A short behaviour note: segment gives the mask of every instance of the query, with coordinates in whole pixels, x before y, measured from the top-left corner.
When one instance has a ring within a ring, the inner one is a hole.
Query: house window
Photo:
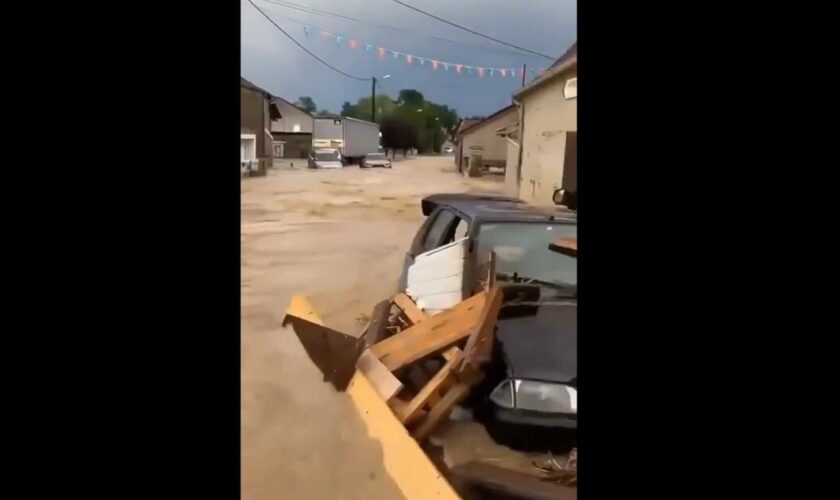
[[[567,100],[577,97],[577,77],[571,78],[565,82],[564,88],[563,93],[564,91],[564,96]]]
[[[294,124],[293,127],[293,132],[300,132],[301,130],[300,124]]]

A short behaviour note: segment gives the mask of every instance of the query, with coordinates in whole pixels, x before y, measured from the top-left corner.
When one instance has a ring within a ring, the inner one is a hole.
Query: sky
[[[447,25],[406,8],[390,0],[252,0],[281,27],[310,51],[344,72],[363,78],[377,77],[377,93],[385,93],[395,98],[401,89],[412,88],[420,91],[429,100],[455,108],[461,116],[486,116],[511,103],[511,93],[521,85],[520,70],[524,63],[529,69],[549,66],[552,60],[518,51]],[[371,93],[371,82],[350,79],[326,67],[298,47],[259,13],[247,0],[241,0],[241,75],[275,95],[294,101],[300,96],[312,96],[318,108],[338,113],[344,101],[354,102]],[[576,0],[401,0],[406,3],[495,38],[544,54],[559,57],[576,39]],[[459,76],[451,66],[446,72],[441,65],[434,71],[428,62],[421,66],[416,58],[409,65],[403,55],[396,59],[389,51],[384,58],[377,57],[376,46],[435,60],[480,67],[517,68],[517,77],[484,74],[482,78],[463,71]],[[272,2],[297,5],[331,13],[335,16],[315,15]],[[322,30],[345,37],[340,43],[323,35]],[[356,50],[348,46],[349,38],[359,41]],[[338,20],[335,15],[353,18],[359,21]],[[364,44],[371,44],[375,49],[366,52]],[[312,28],[307,36],[304,26]]]

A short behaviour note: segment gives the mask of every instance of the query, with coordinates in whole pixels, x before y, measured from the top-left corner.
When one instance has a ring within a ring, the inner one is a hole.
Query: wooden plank
[[[296,293],[292,297],[286,311],[286,316],[295,316],[319,325],[323,325],[323,323],[306,295],[300,293]],[[283,324],[285,326],[287,322],[287,318],[284,317]]]
[[[390,411],[386,403],[381,400],[365,375],[357,370],[348,385],[347,392],[351,399],[355,410],[364,424],[370,437],[378,442],[382,450],[382,462],[387,472],[405,498],[411,498],[447,500],[460,500],[460,497],[406,430]],[[323,321],[303,294],[296,295],[298,304],[286,313],[303,313],[307,320],[318,325],[323,325]]]
[[[477,322],[486,298],[486,293],[482,292],[459,303],[449,309],[384,340],[371,347],[371,351],[382,361],[389,370],[393,371],[423,357],[451,346],[469,335],[473,326]]]
[[[407,407],[409,403],[398,398],[394,398],[387,402],[388,406],[392,409],[396,416]]]
[[[441,354],[447,362],[454,360],[460,359],[462,354],[461,350],[456,347],[452,347]]]
[[[388,402],[388,404],[398,419],[400,412],[404,412],[404,410],[407,406],[408,402],[395,398]],[[415,416],[408,420],[402,423],[403,425],[408,426],[412,425],[418,421],[423,419],[427,415],[426,411],[422,409],[415,413]]]
[[[387,333],[388,321],[391,309],[391,300],[383,300],[374,307],[368,326],[364,331],[364,337],[365,346],[369,347],[388,335]]]
[[[463,383],[456,383],[447,391],[437,403],[432,406],[428,415],[412,433],[413,437],[420,443],[427,438],[441,422],[448,418],[454,406],[464,399],[469,393],[471,386]]]
[[[438,393],[438,391],[452,374],[454,368],[456,364],[460,359],[460,351],[456,348],[452,348],[446,352],[450,352],[450,358],[444,365],[429,381],[408,404],[407,406],[397,413],[398,418],[404,423],[416,417],[419,412],[429,401],[432,396]],[[457,352],[451,352],[453,349]]]
[[[496,322],[502,302],[503,295],[501,289],[498,285],[493,284],[489,292],[489,298],[485,303],[480,316],[471,333],[464,349],[464,360],[462,364],[461,369],[465,366],[470,365],[476,368],[489,361],[492,355],[492,348],[494,333]]]
[[[356,412],[365,426],[367,435],[376,441],[382,452],[382,462],[387,473],[393,480],[405,499],[460,500],[459,496],[396,417],[388,406],[378,395],[364,374],[357,370],[347,389]]]
[[[474,487],[484,494],[475,498],[526,498],[536,500],[577,500],[577,489],[543,480],[538,476],[529,474],[518,470],[502,467],[484,462],[474,461],[454,466],[450,470],[451,480],[457,486],[472,492]]]
[[[411,322],[413,324],[417,324],[428,318],[426,314],[418,308],[416,304],[404,293],[401,292],[394,296],[394,304],[401,309],[406,316]]]
[[[364,373],[382,399],[387,402],[403,388],[403,384],[388,370],[376,356],[371,353],[367,348],[362,354],[357,362],[357,369]]]
[[[561,237],[558,237],[549,244],[549,249],[572,257],[577,257],[577,240],[576,236],[565,236]]]

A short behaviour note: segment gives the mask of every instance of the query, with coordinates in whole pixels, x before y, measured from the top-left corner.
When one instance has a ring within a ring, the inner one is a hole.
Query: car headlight
[[[494,403],[504,408],[536,411],[550,413],[577,414],[577,392],[575,388],[562,384],[516,379],[505,379],[491,393],[490,398]]]

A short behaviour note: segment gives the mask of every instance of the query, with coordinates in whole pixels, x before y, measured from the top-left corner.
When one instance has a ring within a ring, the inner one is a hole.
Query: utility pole
[[[521,72],[521,86],[523,87],[525,86],[525,82],[526,66],[527,65],[523,64]]]
[[[375,115],[376,105],[375,101],[375,97],[376,81],[377,81],[376,77],[372,77],[372,81],[371,106],[372,122],[376,123]]]

